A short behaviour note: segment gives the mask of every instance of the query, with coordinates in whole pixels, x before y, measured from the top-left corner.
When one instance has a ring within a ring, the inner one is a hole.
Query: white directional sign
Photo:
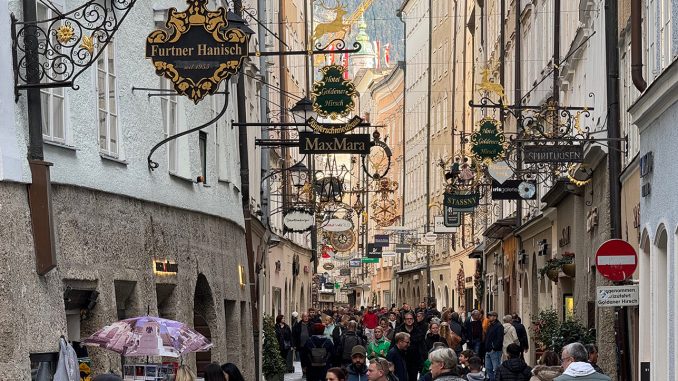
[[[639,290],[638,285],[626,285],[622,286],[601,286],[597,287],[597,307],[612,307],[633,306],[637,306],[639,303]]]
[[[444,216],[435,216],[434,219],[434,233],[438,234],[453,233],[457,231],[457,227],[449,227],[445,226],[444,220]]]

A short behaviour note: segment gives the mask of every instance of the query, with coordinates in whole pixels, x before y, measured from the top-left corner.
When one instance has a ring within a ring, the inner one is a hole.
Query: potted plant
[[[536,316],[532,315],[532,325],[530,329],[537,347],[537,352],[542,352],[546,350],[552,350],[559,354],[565,345],[575,342],[580,342],[584,344],[594,343],[595,339],[594,335],[579,321],[574,318],[568,318],[561,323],[556,311],[552,309],[547,309],[539,312]]]
[[[264,337],[264,341],[262,351],[262,356],[263,360],[262,369],[264,376],[267,381],[283,381],[286,368],[286,364],[280,353],[279,344],[275,332],[275,324],[272,316],[265,315],[263,319]]]
[[[565,252],[564,254],[563,252],[563,259],[568,259],[571,261],[568,263],[563,263],[562,268],[563,273],[567,276],[573,278],[576,276],[576,265],[574,262],[574,253],[569,252]]]
[[[550,279],[554,282],[557,282],[559,273],[563,266],[567,264],[573,264],[573,259],[570,257],[565,257],[561,258],[554,258],[548,259],[543,267],[539,271],[542,276],[546,275]]]

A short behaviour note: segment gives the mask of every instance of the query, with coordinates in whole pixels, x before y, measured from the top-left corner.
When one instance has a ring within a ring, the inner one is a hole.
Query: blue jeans
[[[501,361],[502,351],[492,351],[486,353],[485,358],[485,365],[486,371],[489,381],[495,381],[495,371],[499,368]]]

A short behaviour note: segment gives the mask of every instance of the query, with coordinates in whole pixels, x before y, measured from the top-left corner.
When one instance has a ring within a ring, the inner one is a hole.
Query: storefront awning
[[[516,228],[516,218],[515,217],[511,218],[507,218],[501,219],[496,221],[491,225],[483,232],[483,236],[489,238],[498,239],[502,239]]]
[[[480,244],[475,247],[468,256],[468,258],[475,259],[481,259],[483,255],[486,245],[486,241],[483,240]]]

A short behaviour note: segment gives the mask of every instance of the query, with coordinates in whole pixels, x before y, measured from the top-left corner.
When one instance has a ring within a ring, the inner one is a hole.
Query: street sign
[[[523,157],[524,163],[582,163],[584,158],[583,147],[581,144],[564,144],[560,145],[523,145]]]
[[[362,260],[362,263],[379,263],[380,259],[381,258],[368,258],[364,257],[360,260]]]
[[[375,235],[374,238],[374,244],[375,246],[384,247],[388,247],[390,243],[389,239],[389,235]]]
[[[631,277],[637,268],[637,255],[634,248],[626,241],[619,239],[611,239],[602,244],[596,252],[596,268],[603,276],[612,281],[620,282]]]
[[[457,231],[457,227],[447,227],[445,224],[445,217],[443,216],[435,216],[434,219],[434,232],[437,234],[453,233]]]
[[[371,145],[370,142],[371,139],[369,134],[345,134],[333,135],[309,133],[299,133],[299,152],[305,154],[326,154],[341,153],[364,154],[369,154]]]
[[[601,286],[597,287],[597,307],[612,307],[635,306],[639,305],[639,285],[624,285],[622,286]]]
[[[411,250],[411,248],[409,244],[396,244],[395,251],[397,253],[409,253]]]

